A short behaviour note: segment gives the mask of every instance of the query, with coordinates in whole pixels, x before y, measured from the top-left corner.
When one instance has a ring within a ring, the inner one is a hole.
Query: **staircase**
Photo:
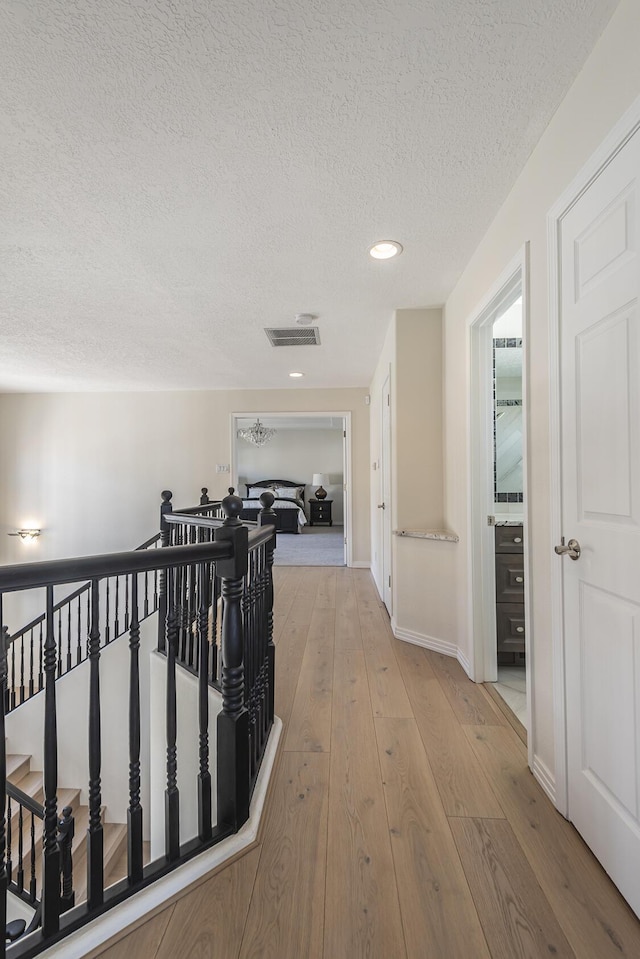
[[[75,787],[65,788],[59,787],[57,794],[59,811],[68,805],[72,810],[75,826],[72,853],[75,900],[76,905],[86,900],[86,865],[87,832],[89,816],[89,807],[80,803],[81,790]],[[104,822],[104,807],[102,807],[102,819],[104,842],[104,864],[105,888],[127,876],[127,824]],[[38,803],[42,803],[44,798],[43,776],[41,771],[32,771],[31,766],[31,756],[7,753],[7,779]],[[36,819],[34,825],[36,897],[40,899],[43,822]],[[25,888],[29,887],[32,836],[30,822],[23,822],[22,840],[25,875]],[[12,851],[16,863],[19,840],[19,813],[16,808],[11,817]],[[144,842],[144,864],[150,860],[150,843]]]

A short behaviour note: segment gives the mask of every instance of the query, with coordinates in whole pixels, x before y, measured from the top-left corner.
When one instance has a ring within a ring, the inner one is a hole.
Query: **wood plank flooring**
[[[640,924],[571,825],[558,815],[527,769],[525,746],[482,687],[469,683],[457,661],[395,640],[368,570],[276,567],[274,630],[277,648],[276,708],[285,727],[258,845],[100,954],[106,959],[272,959],[532,959],[552,955],[568,959],[633,959],[640,956]]]

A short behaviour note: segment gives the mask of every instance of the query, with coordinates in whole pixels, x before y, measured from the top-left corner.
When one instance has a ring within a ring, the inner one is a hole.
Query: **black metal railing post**
[[[102,762],[101,739],[100,668],[99,592],[99,580],[93,579],[91,587],[91,623],[89,637],[89,786],[88,794],[89,802],[89,823],[87,833],[87,897],[89,909],[93,909],[102,904],[104,896],[104,875],[103,854],[104,838],[101,814],[101,766]]]
[[[177,702],[176,679],[176,661],[179,629],[177,603],[180,578],[180,568],[170,567],[167,571],[167,600],[166,637],[167,670],[166,689],[166,730],[167,752],[166,774],[167,782],[165,793],[165,854],[169,863],[178,859],[180,852],[179,793],[177,782]]]
[[[167,611],[167,571],[161,570],[159,575],[158,598],[158,651],[164,651],[165,647],[165,634]],[[170,528],[165,519],[166,514],[173,511],[171,502],[172,496],[172,492],[168,490],[164,490],[161,494],[162,500],[160,511],[160,537],[161,547],[165,547],[169,545],[170,539]]]
[[[131,578],[131,618],[129,638],[130,659],[129,708],[129,806],[127,812],[127,843],[128,875],[130,882],[140,882],[143,874],[143,814],[140,799],[141,786],[140,763],[141,723],[139,654],[140,642],[140,633],[138,599],[138,576],[134,573]]]
[[[271,727],[275,713],[274,699],[275,687],[275,646],[273,638],[273,611],[274,599],[273,576],[274,552],[277,545],[277,537],[276,532],[277,516],[272,507],[274,499],[273,494],[267,491],[260,496],[263,507],[258,518],[259,525],[273,524],[273,537],[266,545],[266,562],[267,582],[265,594],[266,617],[267,667],[267,713],[266,718],[267,730]]]
[[[43,935],[47,938],[55,934],[59,928],[60,904],[60,860],[57,839],[58,820],[57,813],[57,775],[58,771],[57,752],[56,670],[57,658],[54,628],[54,615],[53,586],[46,586],[46,599],[44,661],[45,703],[43,780],[44,788],[43,862],[42,917]]]
[[[209,631],[209,611],[211,599],[210,578],[208,564],[203,563],[198,565],[198,581],[199,605],[197,623],[198,653],[199,742],[198,807],[198,834],[201,841],[207,841],[212,836],[212,799],[211,776],[209,766]]]
[[[226,823],[236,831],[248,819],[250,794],[250,766],[248,713],[244,700],[244,637],[242,607],[244,581],[248,568],[248,530],[239,519],[243,501],[238,496],[230,495],[223,499],[222,504],[226,517],[221,527],[215,531],[215,542],[230,541],[235,545],[233,558],[217,562],[217,573],[221,578],[222,618],[221,651],[222,655],[221,688],[223,704],[217,723],[217,789],[218,823]]]

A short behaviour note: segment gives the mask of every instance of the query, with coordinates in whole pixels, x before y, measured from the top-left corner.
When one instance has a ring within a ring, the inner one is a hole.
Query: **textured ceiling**
[[[442,304],[616,5],[611,0],[259,0],[4,0],[0,17],[1,263],[0,390],[202,389],[367,386],[394,308]],[[292,324],[296,311],[317,314],[322,346],[272,349],[262,327]],[[398,261],[374,262],[366,254],[372,241],[397,238],[406,249]],[[291,368],[305,371],[304,380],[288,380]]]

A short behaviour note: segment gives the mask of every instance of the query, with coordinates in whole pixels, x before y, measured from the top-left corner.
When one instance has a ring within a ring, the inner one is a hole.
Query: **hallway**
[[[482,687],[469,683],[457,661],[395,640],[367,569],[282,567],[275,569],[276,710],[285,727],[258,844],[116,944],[98,953],[105,959],[271,959],[515,959],[548,956],[602,959],[640,956],[640,925],[573,828],[556,813],[526,767],[526,749]]]

